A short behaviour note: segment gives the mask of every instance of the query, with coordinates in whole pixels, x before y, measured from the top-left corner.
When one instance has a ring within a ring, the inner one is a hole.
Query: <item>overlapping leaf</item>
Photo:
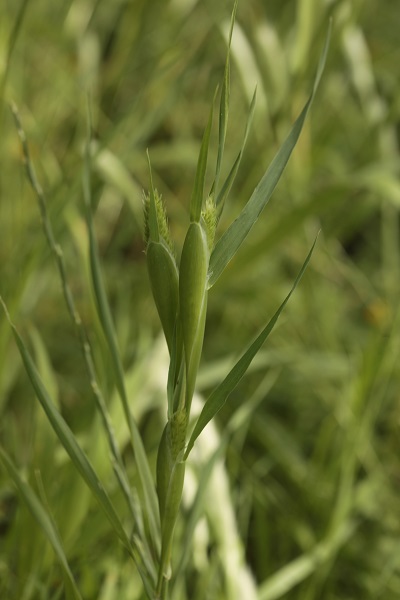
[[[320,81],[326,60],[330,37],[330,30],[329,28],[327,39],[319,63],[312,93],[294,124],[289,134],[283,143],[266,172],[255,189],[252,195],[240,214],[218,241],[211,255],[209,270],[209,286],[213,286],[242,244],[259,217],[269,200],[279,180],[297,142]]]
[[[222,408],[230,394],[237,385],[246,372],[252,361],[273,329],[280,315],[298,284],[306,269],[315,246],[316,240],[315,240],[290,291],[273,316],[256,339],[242,356],[219,386],[215,389],[207,400],[201,412],[189,441],[185,454],[185,458],[187,458],[197,438],[206,426],[217,413]]]

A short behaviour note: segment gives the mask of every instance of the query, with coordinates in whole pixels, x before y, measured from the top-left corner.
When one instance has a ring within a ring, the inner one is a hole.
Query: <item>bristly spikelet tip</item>
[[[155,201],[156,205],[157,219],[159,231],[160,236],[164,241],[173,255],[174,255],[174,247],[170,233],[165,205],[160,194],[155,189]]]
[[[210,252],[212,251],[217,223],[217,209],[213,197],[209,196],[206,201],[205,206],[202,212],[202,217],[206,233],[208,247]]]
[[[142,198],[143,206],[144,228],[144,234],[143,232],[146,251],[149,241],[150,234],[149,221],[149,211],[150,199],[150,195],[144,191],[143,192]]]
[[[175,255],[174,247],[170,233],[165,206],[160,195],[157,190],[154,190],[154,196],[156,211],[156,216],[159,235],[169,249],[172,255]],[[143,192],[143,199],[144,223],[144,241],[147,249],[151,237],[150,232],[150,194]]]

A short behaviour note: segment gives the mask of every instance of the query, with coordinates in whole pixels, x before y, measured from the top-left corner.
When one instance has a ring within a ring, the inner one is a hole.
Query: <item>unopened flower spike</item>
[[[154,193],[154,198],[155,216],[157,232],[157,237],[160,237],[173,255],[175,254],[173,242],[170,233],[166,209],[161,196],[155,188]],[[144,194],[144,199],[143,203],[144,209],[144,218],[145,222],[144,229],[144,238],[147,249],[149,241],[160,241],[157,239],[152,239],[156,236],[151,231],[150,223],[151,205],[151,193],[147,194]]]
[[[217,224],[217,210],[214,199],[211,194],[207,199],[203,210],[201,214],[207,238],[207,242],[209,251],[211,252],[213,248],[216,228]]]
[[[151,177],[151,189],[149,194],[145,196],[144,209],[145,226],[144,228],[148,269],[150,282],[153,295],[165,336],[170,354],[172,353],[175,328],[179,304],[178,277],[178,270],[175,259],[173,245],[168,226],[166,211],[160,196],[155,188]]]

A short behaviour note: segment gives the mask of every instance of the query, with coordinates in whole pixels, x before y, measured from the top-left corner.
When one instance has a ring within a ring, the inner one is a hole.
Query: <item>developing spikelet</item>
[[[158,193],[154,191],[154,205],[153,197],[149,195],[144,196],[144,213],[145,223],[144,232],[146,245],[147,263],[150,282],[153,295],[170,353],[172,352],[174,332],[179,303],[178,278],[178,271],[173,251],[173,245],[169,231],[165,208]]]
[[[179,297],[180,319],[183,337],[186,366],[186,398],[185,403],[188,413],[193,395],[203,341],[207,300],[207,275],[209,260],[209,252],[206,233],[202,223],[192,222],[189,227],[185,240],[182,252],[179,274]]]
[[[190,369],[191,356],[196,339],[206,291],[209,254],[205,231],[200,223],[191,223],[186,236],[182,252],[179,277],[180,311],[188,372]]]
[[[173,256],[175,256],[174,246],[171,238],[165,206],[161,196],[156,189],[154,191],[154,195],[156,211],[156,216],[159,236],[161,237]],[[150,211],[150,194],[143,193],[144,228],[144,239],[147,249],[150,239],[150,229],[149,225]]]
[[[214,243],[215,234],[217,223],[217,211],[213,196],[209,196],[206,201],[205,206],[203,210],[201,215],[203,220],[204,226],[206,232],[208,248],[211,254]]]

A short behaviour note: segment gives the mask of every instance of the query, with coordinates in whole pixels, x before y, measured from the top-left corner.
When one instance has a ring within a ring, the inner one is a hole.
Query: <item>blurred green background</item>
[[[223,470],[229,484],[227,496],[210,487],[209,502],[236,516],[232,523],[239,554],[254,575],[259,599],[321,600],[400,599],[399,316],[400,267],[399,232],[400,12],[397,0],[241,0],[232,44],[231,107],[223,173],[227,174],[239,150],[253,89],[259,85],[254,121],[239,173],[219,226],[223,232],[251,194],[308,97],[331,15],[334,24],[326,69],[305,128],[276,192],[248,240],[211,293],[198,393],[207,394],[284,299],[319,229],[319,240],[307,272],[261,354],[220,415],[217,425],[221,431],[240,407],[251,406],[230,437]],[[89,92],[93,115],[93,191],[96,229],[104,272],[132,402],[150,456],[154,458],[166,410],[164,391],[168,362],[148,284],[142,235],[142,190],[148,188],[147,147],[150,152],[156,186],[164,198],[177,248],[181,248],[188,221],[188,206],[200,143],[214,91],[223,73],[231,2],[206,0],[2,0],[0,10],[0,292],[23,336],[30,344],[41,373],[62,412],[113,493],[112,472],[79,347],[64,306],[55,265],[43,235],[38,208],[23,169],[20,145],[9,107],[11,100],[18,106],[56,235],[65,253],[69,281],[89,334],[122,448],[126,434],[105,365],[104,343],[95,314],[89,279],[81,181],[87,125],[86,105]],[[0,444],[17,464],[55,519],[84,599],[143,598],[140,581],[47,425],[24,371],[6,319],[0,314]],[[18,600],[63,598],[60,570],[51,549],[7,477],[0,468],[0,598]],[[228,532],[220,532],[206,509],[206,541],[198,533],[179,597],[235,600],[229,587]],[[217,126],[215,121],[210,160],[216,160]],[[125,455],[134,483],[135,469],[131,455]],[[185,504],[176,542],[185,525]]]

